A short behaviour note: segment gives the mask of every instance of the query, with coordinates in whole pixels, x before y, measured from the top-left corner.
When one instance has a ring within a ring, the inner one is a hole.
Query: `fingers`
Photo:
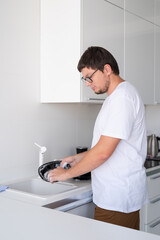
[[[60,166],[64,168],[67,164],[70,164],[71,165],[74,160],[75,159],[71,156],[69,157],[63,158],[61,162]]]
[[[57,181],[58,181],[57,176],[57,172],[56,174],[57,167],[56,169],[49,171],[48,178],[49,182],[53,183]],[[59,167],[58,166],[58,168],[59,168]]]
[[[65,168],[67,168],[65,167],[69,164],[66,162],[61,162],[60,167]]]
[[[51,170],[48,175],[48,180],[50,183],[54,183],[55,182],[53,178],[54,178],[54,174],[53,171],[55,170]]]
[[[48,175],[48,178],[49,182],[54,183],[52,182],[59,181],[64,181],[68,178],[66,178],[66,174],[65,174],[67,170],[61,167],[57,167],[56,169],[50,171]]]

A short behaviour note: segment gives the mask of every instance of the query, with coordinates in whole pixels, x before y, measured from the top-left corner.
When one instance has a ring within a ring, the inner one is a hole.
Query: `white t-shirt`
[[[101,135],[114,137],[121,139],[112,155],[100,166],[92,171],[92,178],[93,200],[96,205],[104,209],[128,213],[128,212],[132,212],[140,209],[145,202],[146,204],[148,197],[146,183],[146,177],[144,163],[146,157],[147,147],[145,121],[145,112],[143,103],[135,88],[129,82],[121,82],[116,88],[105,100],[95,122],[94,132],[93,136],[92,147],[96,145],[99,140]]]

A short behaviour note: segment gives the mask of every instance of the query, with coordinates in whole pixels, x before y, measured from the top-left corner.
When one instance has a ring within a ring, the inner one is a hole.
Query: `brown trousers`
[[[139,230],[139,210],[134,212],[129,213],[125,213],[121,212],[107,210],[100,208],[97,205],[95,209],[95,214],[94,219],[97,220],[122,226],[134,229]]]

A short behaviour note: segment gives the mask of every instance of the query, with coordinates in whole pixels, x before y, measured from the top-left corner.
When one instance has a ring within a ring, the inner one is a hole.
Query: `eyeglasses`
[[[81,80],[86,82],[86,81],[90,83],[94,82],[93,81],[91,78],[98,70],[97,68],[91,75],[90,77],[85,77],[87,78],[82,77]]]

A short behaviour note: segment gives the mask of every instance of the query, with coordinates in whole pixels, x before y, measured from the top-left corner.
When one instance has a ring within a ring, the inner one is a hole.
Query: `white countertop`
[[[5,240],[16,239],[31,240],[35,239],[36,240],[46,239],[48,240],[53,239],[59,240],[63,239],[68,240],[83,240],[87,239],[98,240],[108,239],[115,240],[119,239],[128,240],[128,239],[133,240],[137,239],[144,240],[160,240],[160,236],[151,234],[122,227],[86,218],[46,208],[36,205],[14,199],[8,198],[5,191],[0,194],[0,220],[1,234],[0,239]],[[82,181],[76,183],[82,191],[91,189],[90,181],[86,182]],[[152,168],[146,172],[153,170]],[[74,190],[77,192],[78,190]]]
[[[98,240],[108,239],[115,240],[119,239],[128,240],[128,239],[133,240],[137,239],[144,240],[160,240],[159,236],[126,228],[85,218],[49,209],[21,202],[16,200],[3,198],[2,194],[0,197],[0,221],[1,233],[0,238],[3,240],[17,239],[16,240],[22,239],[25,240],[42,240],[46,239],[48,240],[53,239],[59,240],[63,239],[68,240],[83,240],[87,239]]]

